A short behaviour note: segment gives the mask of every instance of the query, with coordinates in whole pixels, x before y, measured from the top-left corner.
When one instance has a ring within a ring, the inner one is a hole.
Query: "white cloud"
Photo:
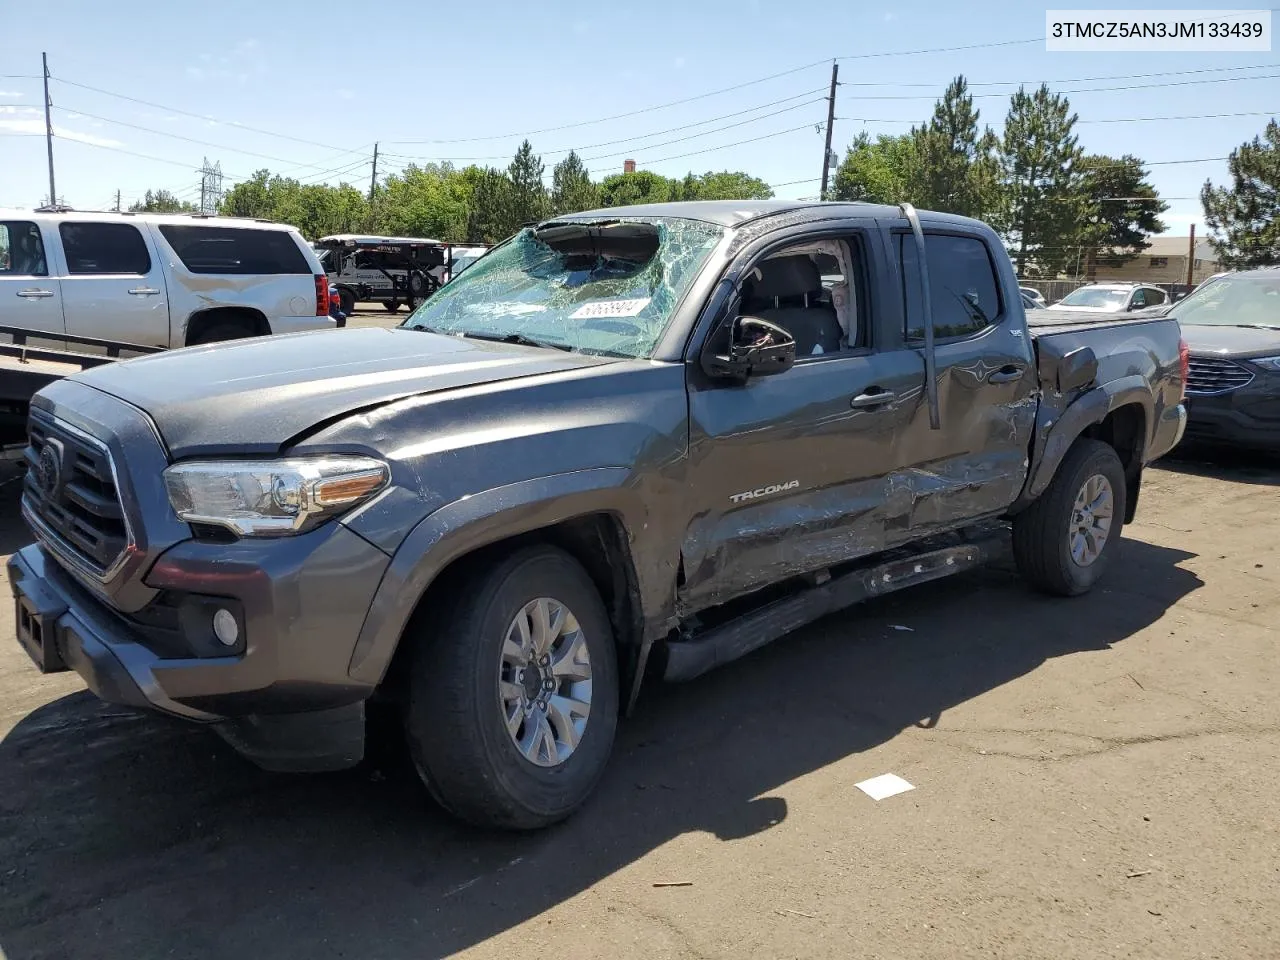
[[[5,106],[0,106],[0,115],[37,115],[41,112],[38,108],[32,107],[24,107],[3,105]]]
[[[113,147],[121,145],[120,141],[96,136],[55,125],[54,130],[55,136],[59,138],[99,146]],[[44,122],[40,119],[17,119],[13,120],[0,120],[0,130],[14,133],[43,135],[46,131]]]
[[[24,95],[22,93],[15,91],[0,90],[0,98],[13,99],[23,99]]]

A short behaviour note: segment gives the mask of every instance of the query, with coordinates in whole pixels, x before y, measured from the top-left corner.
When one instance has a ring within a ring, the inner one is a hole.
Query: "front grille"
[[[28,468],[24,482],[24,499],[28,509],[45,529],[37,533],[56,538],[55,552],[70,553],[69,559],[80,564],[97,577],[105,577],[123,556],[129,544],[129,533],[115,480],[111,458],[105,447],[89,437],[58,422],[33,416],[28,427],[29,443],[24,453]]]
[[[1189,360],[1189,369],[1186,393],[1194,395],[1209,395],[1225,393],[1245,386],[1253,380],[1254,373],[1240,364],[1227,359],[1191,356]]]

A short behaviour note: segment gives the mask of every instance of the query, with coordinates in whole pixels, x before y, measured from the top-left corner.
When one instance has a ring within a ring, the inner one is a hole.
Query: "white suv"
[[[337,322],[329,316],[328,281],[312,249],[292,226],[247,220],[183,215],[0,211],[0,326],[48,332],[54,342],[60,335],[167,348],[261,335],[334,328]],[[77,344],[75,349],[101,353],[101,348]]]

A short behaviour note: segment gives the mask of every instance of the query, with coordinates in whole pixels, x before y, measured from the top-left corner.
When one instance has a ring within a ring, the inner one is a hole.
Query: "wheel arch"
[[[637,564],[633,531],[644,528],[645,507],[639,498],[619,485],[626,471],[604,468],[530,481],[492,490],[445,506],[420,522],[397,550],[373,600],[351,658],[349,670],[351,677],[395,691],[408,645],[400,643],[416,615],[420,618],[489,557],[538,542],[557,546],[583,565],[606,605],[618,645],[622,703],[643,669],[645,589],[643,570]]]
[[[265,314],[258,309],[246,306],[219,306],[200,310],[193,313],[187,318],[185,336],[185,345],[193,345],[204,332],[223,324],[234,324],[241,325],[251,331],[250,336],[270,335],[271,331],[269,322]]]

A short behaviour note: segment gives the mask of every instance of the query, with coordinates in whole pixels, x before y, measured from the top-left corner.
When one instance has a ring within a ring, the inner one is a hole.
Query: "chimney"
[[[623,173],[636,173],[636,164],[633,158],[624,160]]]

